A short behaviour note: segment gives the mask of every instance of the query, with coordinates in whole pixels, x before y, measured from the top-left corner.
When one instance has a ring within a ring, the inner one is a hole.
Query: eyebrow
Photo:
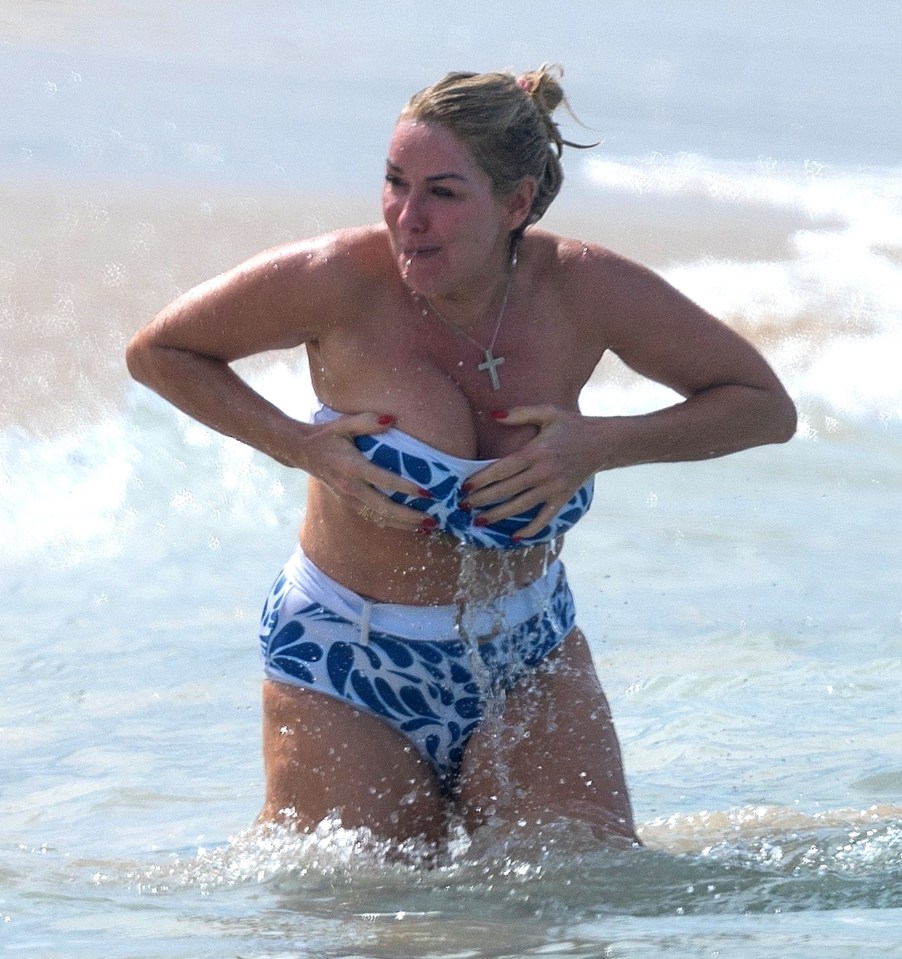
[[[428,182],[433,182],[450,179],[459,181],[464,183],[469,182],[467,177],[461,174],[452,171],[448,171],[426,176],[425,179]],[[399,173],[403,173],[402,168],[387,159],[386,164],[387,168],[393,172]]]

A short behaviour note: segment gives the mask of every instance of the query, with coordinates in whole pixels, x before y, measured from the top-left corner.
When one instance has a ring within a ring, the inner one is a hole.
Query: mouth
[[[427,259],[439,253],[440,247],[436,246],[425,246],[423,247],[404,247],[401,252],[403,257],[409,262],[419,259]]]
[[[417,267],[422,264],[425,268],[426,263],[437,256],[441,251],[441,247],[436,245],[427,246],[401,246],[399,250],[400,269],[402,280],[412,288],[419,289],[422,282],[424,282],[425,276]]]

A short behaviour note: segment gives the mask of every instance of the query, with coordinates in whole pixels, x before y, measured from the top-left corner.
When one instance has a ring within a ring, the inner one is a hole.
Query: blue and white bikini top
[[[458,457],[438,449],[392,426],[380,434],[357,435],[354,439],[355,444],[369,461],[406,479],[429,491],[431,498],[383,490],[393,501],[420,511],[436,520],[439,530],[450,534],[466,544],[499,549],[526,547],[549,542],[571,529],[588,511],[593,497],[594,475],[586,481],[547,526],[534,535],[518,540],[512,538],[539,513],[541,504],[525,512],[486,526],[474,526],[475,514],[459,505],[468,497],[461,488],[467,478],[497,460],[475,460]],[[313,413],[313,423],[329,422],[343,415],[328,407],[322,406]]]

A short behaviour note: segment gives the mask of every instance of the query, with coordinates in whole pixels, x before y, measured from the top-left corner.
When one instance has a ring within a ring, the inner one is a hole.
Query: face
[[[509,254],[509,233],[526,217],[530,200],[515,196],[500,198],[494,194],[489,176],[477,164],[467,147],[445,127],[403,119],[396,127],[390,146],[383,197],[383,216],[389,232],[393,255],[406,285],[427,296],[451,296],[478,291],[497,282],[499,271],[505,270]]]

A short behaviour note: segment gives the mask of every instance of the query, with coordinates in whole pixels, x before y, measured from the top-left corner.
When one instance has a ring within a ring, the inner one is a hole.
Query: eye
[[[440,186],[435,186],[432,190],[433,195],[440,198],[449,199],[457,198],[456,192],[446,187]]]
[[[403,181],[398,175],[391,173],[387,173],[385,176],[385,184],[394,189],[399,189],[404,185]]]

